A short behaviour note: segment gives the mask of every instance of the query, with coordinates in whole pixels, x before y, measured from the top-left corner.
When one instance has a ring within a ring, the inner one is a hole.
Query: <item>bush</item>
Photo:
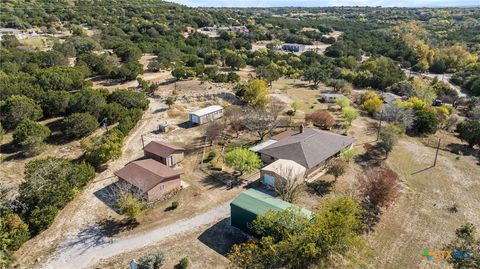
[[[339,105],[342,109],[346,107],[349,107],[350,103],[350,100],[347,98],[340,98],[336,100],[336,104]]]
[[[242,174],[252,172],[260,168],[262,163],[258,155],[250,150],[242,148],[237,148],[225,154],[225,160],[226,164]]]
[[[147,254],[139,258],[138,263],[138,269],[158,269],[162,266],[165,259],[165,255],[163,252],[159,251],[155,251]]]
[[[149,102],[148,98],[147,97],[144,93],[131,91],[131,90],[122,89],[114,91],[108,98],[108,102],[115,102],[129,109],[138,108],[144,110],[148,108]]]
[[[0,107],[0,118],[1,122],[5,129],[9,130],[13,129],[24,120],[29,119],[35,121],[42,117],[42,110],[39,105],[35,103],[35,101],[25,96],[21,95],[12,95],[3,102]]]
[[[95,174],[93,167],[84,163],[78,164],[74,164],[67,160],[58,158],[49,157],[47,158],[28,162],[25,167],[25,181],[20,185],[18,201],[22,204],[22,217],[28,224],[33,235],[48,227],[53,220],[56,214],[66,203],[72,199],[75,195]]]
[[[337,179],[337,178],[343,175],[346,171],[348,167],[348,163],[345,161],[340,159],[336,159],[331,161],[330,161],[327,166],[327,173],[333,175],[335,179],[336,181]]]
[[[69,114],[76,113],[88,113],[94,116],[98,119],[100,119],[102,112],[103,107],[106,105],[105,95],[106,93],[98,90],[89,89],[85,90],[82,90],[73,95],[70,99],[69,104],[67,111]]]
[[[177,201],[173,201],[171,205],[171,208],[174,209],[178,208],[179,206],[179,202]]]
[[[128,220],[135,220],[136,218],[145,214],[147,210],[147,205],[145,200],[141,197],[135,193],[128,191],[123,191],[119,193],[116,204],[121,214],[127,215]]]
[[[87,113],[75,113],[65,118],[63,122],[65,135],[72,138],[81,138],[86,136],[90,134],[94,131],[99,127],[99,123],[95,117]]]
[[[373,92],[369,94],[368,98],[363,102],[362,107],[370,114],[368,115],[373,115],[381,110],[383,106],[383,102],[376,93]]]
[[[395,202],[399,198],[400,194],[400,186],[398,177],[396,173],[389,169],[383,168],[370,168],[363,172],[360,176],[358,182],[359,188],[365,200],[367,200],[375,206],[378,207],[387,207]]]
[[[207,163],[213,160],[217,157],[218,154],[216,150],[212,150],[212,152],[211,150],[207,156],[207,158],[203,161]]]
[[[187,257],[185,257],[181,259],[179,263],[179,268],[184,269],[188,268],[189,264],[189,261]]]
[[[130,132],[130,130],[134,128],[138,121],[142,118],[143,112],[141,109],[130,109],[127,115],[119,121],[119,123],[116,128],[117,129],[125,136]]]
[[[358,113],[354,108],[350,107],[345,107],[342,109],[343,113],[343,117],[344,117],[346,121],[348,126],[350,126],[353,121],[354,120],[358,117]]]
[[[468,143],[469,147],[473,148],[476,144],[480,146],[480,121],[469,121],[467,120],[457,125],[457,130],[456,130],[459,134],[460,139],[464,140]]]
[[[436,133],[438,126],[439,120],[436,112],[431,109],[427,108],[419,108],[414,110],[414,114],[415,114],[413,125],[412,127],[415,132],[421,135],[426,134],[432,134]]]
[[[71,96],[68,92],[64,91],[49,90],[42,95],[40,101],[41,106],[45,117],[50,117],[63,116],[65,113],[69,105],[70,96]]]
[[[34,155],[39,154],[43,147],[45,139],[50,136],[51,133],[49,128],[43,125],[27,119],[25,120],[16,127],[13,134],[13,141],[16,145],[20,146],[25,150],[28,155]]]
[[[354,148],[350,148],[352,149],[346,149],[341,152],[341,155],[342,159],[348,163],[349,163],[356,158],[357,154],[357,153]]]
[[[94,167],[98,167],[113,159],[115,159],[121,156],[123,143],[123,133],[116,129],[114,129],[107,134],[102,136],[92,137],[82,141],[82,147],[85,151],[84,155],[87,162],[94,166]]]
[[[394,126],[389,126],[382,129],[379,135],[380,142],[380,146],[385,150],[386,154],[386,158],[388,158],[389,153],[393,150],[393,147],[397,144],[398,140],[398,132]]]
[[[102,109],[101,118],[107,118],[107,123],[110,125],[120,121],[122,119],[128,114],[129,110],[123,106],[117,103],[110,103],[105,105]]]
[[[335,123],[335,118],[328,112],[320,110],[318,110],[306,115],[306,121],[308,122],[312,122],[314,126],[316,126],[323,129],[329,130]]]
[[[30,229],[32,233],[33,234],[37,234],[44,230],[46,230],[51,224],[54,220],[59,211],[59,209],[54,206],[46,205],[48,206],[42,207],[36,207],[31,213],[28,219]]]

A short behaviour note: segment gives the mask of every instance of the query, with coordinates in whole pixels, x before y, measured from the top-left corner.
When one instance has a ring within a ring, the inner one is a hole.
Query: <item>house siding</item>
[[[224,116],[224,111],[225,110],[221,109],[205,115],[198,117],[199,119],[199,124],[201,125],[215,120]],[[190,120],[193,124],[192,117],[193,115],[190,115]]]
[[[176,177],[160,183],[151,189],[147,192],[147,197],[149,201],[151,201],[157,199],[170,192],[180,188],[181,187],[181,183],[180,176]]]
[[[167,165],[167,159],[150,152],[146,151],[145,150],[145,154],[144,154],[146,158],[150,158],[155,160],[165,165]],[[175,165],[183,161],[184,157],[184,153],[182,152],[179,152],[169,155],[172,156],[173,161],[173,165]]]
[[[285,178],[281,176],[274,172],[270,171],[261,170],[260,172],[262,183],[268,187],[275,187],[273,186],[269,186],[263,183],[264,174],[265,175],[269,175],[275,178],[275,185],[278,179],[279,180],[286,180]]]

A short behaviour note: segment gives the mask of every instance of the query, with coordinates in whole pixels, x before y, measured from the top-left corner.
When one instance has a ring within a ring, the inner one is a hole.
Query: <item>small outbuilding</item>
[[[189,113],[189,119],[191,123],[199,125],[207,123],[215,120],[224,116],[224,108],[221,106],[217,105],[213,105],[208,107],[195,111]]]
[[[262,181],[262,183],[268,187],[272,188],[276,187],[274,186],[281,181],[285,182],[288,181],[290,186],[298,184],[303,183],[305,179],[306,168],[292,160],[279,159],[268,165],[262,168],[260,172]]]
[[[266,213],[271,210],[274,211],[282,211],[294,206],[293,204],[287,202],[254,189],[248,189],[237,196],[230,204],[231,212],[231,225],[249,234],[254,235],[256,234],[252,231],[252,223],[258,216]],[[308,217],[311,218],[312,213],[308,210],[304,209],[299,210]]]
[[[286,43],[282,45],[282,50],[288,51],[291,52],[301,52],[305,51],[306,47],[306,45],[302,44],[290,43]]]
[[[146,158],[150,158],[170,167],[173,167],[184,159],[184,155],[185,149],[174,145],[163,142],[157,141],[152,141],[144,147],[144,155]]]
[[[347,98],[343,95],[341,94],[321,94],[320,96],[323,102],[328,103],[334,103],[338,100],[343,98]]]
[[[148,200],[155,200],[170,192],[181,188],[181,182],[180,177],[182,173],[180,170],[176,170],[152,159],[147,159],[131,162],[121,169],[114,173],[119,179],[119,180],[127,183],[140,192],[145,195]]]

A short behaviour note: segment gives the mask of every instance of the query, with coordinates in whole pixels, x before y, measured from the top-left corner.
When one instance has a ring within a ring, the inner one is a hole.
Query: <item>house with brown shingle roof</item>
[[[162,163],[163,164],[172,167],[184,159],[184,153],[185,149],[174,145],[159,141],[152,141],[144,147],[144,155],[146,158],[150,158]]]
[[[302,128],[298,131],[290,131],[277,135],[278,142],[272,144],[258,151],[264,163],[269,164],[278,160],[291,160],[302,166],[306,169],[305,178],[323,169],[327,161],[339,155],[341,151],[351,147],[353,143],[353,138],[314,128]]]
[[[163,195],[180,188],[181,184],[180,175],[183,173],[179,170],[173,169],[163,164],[152,159],[146,159],[131,162],[121,169],[114,173],[119,179],[119,180],[127,183],[135,188],[142,193],[145,194],[148,200],[153,200],[162,196]]]

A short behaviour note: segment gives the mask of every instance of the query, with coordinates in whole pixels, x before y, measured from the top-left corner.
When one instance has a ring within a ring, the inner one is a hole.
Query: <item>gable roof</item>
[[[254,189],[249,189],[239,194],[231,203],[231,205],[234,205],[250,212],[257,215],[261,215],[266,213],[270,210],[277,211],[283,211],[295,205],[292,204],[274,197],[267,194]],[[313,213],[308,210],[301,207],[300,211],[310,218]]]
[[[278,142],[273,144],[258,151],[260,153],[279,159],[285,159],[294,161],[308,169],[312,168],[328,159],[353,143],[353,138],[351,137],[341,135],[330,132],[312,128],[305,128],[303,133],[297,132],[288,137],[282,139]]]
[[[158,141],[153,141],[149,143],[144,147],[144,151],[147,152],[154,154],[161,157],[166,158],[176,151],[184,151],[185,149],[174,145]]]
[[[141,160],[132,162],[127,165],[113,174],[121,178],[143,191],[146,192],[156,186],[160,183],[179,176],[183,173],[179,170],[175,170],[163,164],[152,159]]]
[[[192,115],[194,115],[199,117],[207,115],[217,111],[223,110],[223,107],[219,105],[212,105],[189,113]]]

